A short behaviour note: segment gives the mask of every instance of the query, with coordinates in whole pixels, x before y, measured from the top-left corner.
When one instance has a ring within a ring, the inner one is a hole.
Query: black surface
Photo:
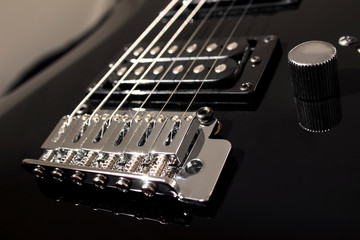
[[[360,55],[354,47],[342,48],[337,43],[339,37],[346,34],[360,36],[358,9],[360,2],[348,0],[341,1],[303,0],[297,10],[278,12],[272,15],[248,15],[241,25],[240,31],[247,35],[274,34],[280,37],[284,54],[260,106],[256,111],[222,111],[218,108],[215,115],[221,119],[224,127],[222,136],[233,143],[232,157],[238,164],[215,215],[195,216],[188,227],[174,224],[163,225],[155,222],[124,216],[117,216],[108,212],[98,211],[64,202],[57,202],[41,193],[34,177],[23,170],[20,163],[23,158],[40,156],[40,146],[61,116],[70,112],[83,96],[82,91],[96,76],[100,76],[103,68],[115,54],[113,49],[133,40],[156,15],[163,1],[147,1],[135,19],[130,19],[127,25],[116,31],[116,25],[105,25],[91,38],[73,50],[73,56],[78,56],[71,64],[55,63],[63,66],[63,71],[48,69],[52,74],[38,75],[15,91],[13,95],[27,93],[21,102],[16,102],[13,98],[3,99],[11,108],[0,118],[0,169],[1,215],[0,236],[4,239],[111,239],[117,238],[146,239],[237,239],[282,238],[293,239],[325,237],[339,239],[360,237],[360,179],[359,120],[360,86],[358,80]],[[293,47],[302,42],[316,39],[330,42],[338,48],[342,119],[338,126],[327,133],[319,134],[308,133],[298,126],[291,86],[286,53]],[[83,51],[88,43],[104,32],[108,33],[106,40],[101,41],[94,50]],[[110,23],[116,23],[116,15],[111,15]],[[44,83],[45,76],[52,76]]]

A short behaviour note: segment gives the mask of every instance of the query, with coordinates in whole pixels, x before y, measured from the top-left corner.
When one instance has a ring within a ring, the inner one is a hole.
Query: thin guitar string
[[[233,0],[231,4],[229,5],[219,21],[217,23],[215,27],[210,34],[206,40],[202,47],[199,51],[196,57],[197,58],[201,55],[204,50],[222,23],[225,19],[226,17],[233,7],[236,1],[237,0]],[[193,60],[191,64],[188,68],[187,70],[170,95],[157,115],[156,119],[157,118],[158,118],[165,108],[175,93],[182,82],[190,71],[193,66],[197,60]],[[227,45],[224,45],[224,49],[225,47]]]
[[[170,27],[175,21],[185,10],[190,4],[193,0],[185,0],[184,2],[183,0],[183,4],[181,7],[162,29],[159,34],[155,37],[145,50],[142,53],[138,58],[126,72],[122,77],[109,92],[93,112],[85,123],[86,125],[90,125],[91,121],[91,120],[94,116],[102,107],[108,100],[124,80],[132,71],[137,65],[140,61],[153,47],[157,42]]]
[[[116,69],[123,61],[139,44],[153,29],[164,17],[179,1],[180,0],[172,0],[159,14],[153,21],[142,33],[136,40],[126,51],[113,65],[108,71],[100,80],[77,106],[69,116],[67,124],[69,124],[72,120],[75,115],[80,109],[89,99],[101,85],[105,82],[112,72],[114,72]]]
[[[219,4],[220,2],[221,1],[217,1],[211,8],[207,14],[196,28],[192,34],[175,57],[175,60],[173,60],[161,77],[151,91],[143,102],[138,108],[131,121],[133,121],[138,114],[147,102],[153,93],[154,93],[158,86],[168,73],[177,61],[177,57],[178,59],[186,49],[190,43],[201,29],[206,22]]]
[[[166,44],[161,51],[157,56],[147,68],[146,70],[137,81],[129,92],[124,98],[111,115],[108,119],[112,119],[116,113],[123,105],[126,101],[131,95],[136,88],[141,82],[147,74],[157,62],[158,58],[159,60],[165,52],[190,22],[196,14],[206,2],[206,0],[202,0],[198,2],[198,3],[191,13],[188,16],[168,42]]]
[[[231,32],[224,45],[225,46],[227,45],[233,36],[239,25],[241,23],[250,7],[252,4],[253,0],[250,0],[248,4],[244,10],[240,18],[239,18]],[[181,117],[181,119],[185,116],[196,97],[208,77],[216,64],[218,60],[217,58],[212,65],[210,69],[207,73],[207,74],[194,95],[190,103],[189,104]],[[219,56],[224,52],[225,47],[220,51]]]

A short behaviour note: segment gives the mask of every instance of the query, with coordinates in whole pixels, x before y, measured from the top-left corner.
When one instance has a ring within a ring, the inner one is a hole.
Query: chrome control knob
[[[288,55],[288,60],[291,72],[291,76],[294,92],[294,96],[305,101],[321,100],[332,96],[337,91],[338,81],[337,58],[337,52],[335,47],[329,43],[321,41],[308,41],[310,42],[305,42],[293,48]]]
[[[321,41],[309,41],[301,44],[293,48],[288,55],[288,62],[290,67],[292,84],[299,123],[302,128],[311,132],[324,132],[329,130],[338,124],[341,119],[341,112],[339,94],[338,69],[337,64],[337,50],[332,44]]]

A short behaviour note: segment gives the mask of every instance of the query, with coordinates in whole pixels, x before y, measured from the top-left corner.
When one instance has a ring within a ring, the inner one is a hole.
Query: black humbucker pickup
[[[143,79],[139,80],[140,76],[155,59],[146,55],[125,79],[121,80],[121,77],[136,59],[138,52],[134,52],[127,60],[115,70],[102,87],[97,90],[91,100],[95,104],[105,97],[118,81],[122,81],[110,99],[109,104],[115,102],[129,94],[133,86],[137,83],[135,90],[131,91],[131,95],[128,100],[129,106],[141,103],[147,95],[152,94],[148,101],[151,106],[160,105],[167,101],[168,97],[173,94],[170,104],[180,106],[187,103],[196,92],[201,84],[202,85],[194,103],[195,107],[205,103],[212,106],[218,105],[239,104],[256,108],[261,100],[267,85],[278,62],[281,51],[278,37],[272,35],[264,36],[242,37],[229,42],[228,46],[217,46],[217,51],[221,51],[220,47],[225,48],[222,54],[217,53],[205,55],[208,51],[197,57],[195,51],[193,54],[185,53],[179,57],[171,57],[168,52],[160,58]],[[236,43],[234,48],[228,47],[232,43]],[[182,66],[180,70],[176,70],[178,66]],[[183,47],[179,44],[178,48]]]

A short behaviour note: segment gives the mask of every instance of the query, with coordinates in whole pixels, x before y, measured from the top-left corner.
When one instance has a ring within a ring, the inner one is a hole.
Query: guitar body
[[[97,30],[70,51],[9,94],[0,99],[0,149],[1,235],[4,239],[103,239],[109,238],[154,239],[216,239],[305,238],[360,238],[360,150],[358,141],[360,130],[360,112],[357,106],[360,102],[359,64],[360,54],[354,46],[343,47],[338,44],[340,36],[349,35],[360,37],[359,14],[360,2],[348,0],[338,1],[315,1],[303,0],[294,8],[265,13],[253,13],[246,15],[240,25],[245,36],[258,36],[275,35],[279,37],[282,54],[280,59],[272,68],[272,73],[264,77],[268,84],[259,104],[255,109],[246,110],[235,103],[226,109],[214,106],[215,116],[222,124],[221,137],[232,143],[232,150],[215,190],[213,198],[206,206],[197,206],[181,203],[171,197],[157,196],[150,199],[131,193],[127,196],[112,190],[91,190],[90,186],[75,188],[66,184],[50,183],[39,180],[24,170],[21,161],[26,158],[39,158],[42,153],[40,147],[61,117],[70,113],[85,95],[86,88],[104,74],[104,68],[118,56],[123,46],[134,41],[165,6],[167,1],[143,1],[124,25],[117,21],[123,10],[117,6]],[[298,44],[310,40],[322,40],[332,43],[338,50],[341,120],[337,126],[325,133],[311,133],[300,127],[298,122],[286,54]],[[232,24],[235,18],[229,20]]]

